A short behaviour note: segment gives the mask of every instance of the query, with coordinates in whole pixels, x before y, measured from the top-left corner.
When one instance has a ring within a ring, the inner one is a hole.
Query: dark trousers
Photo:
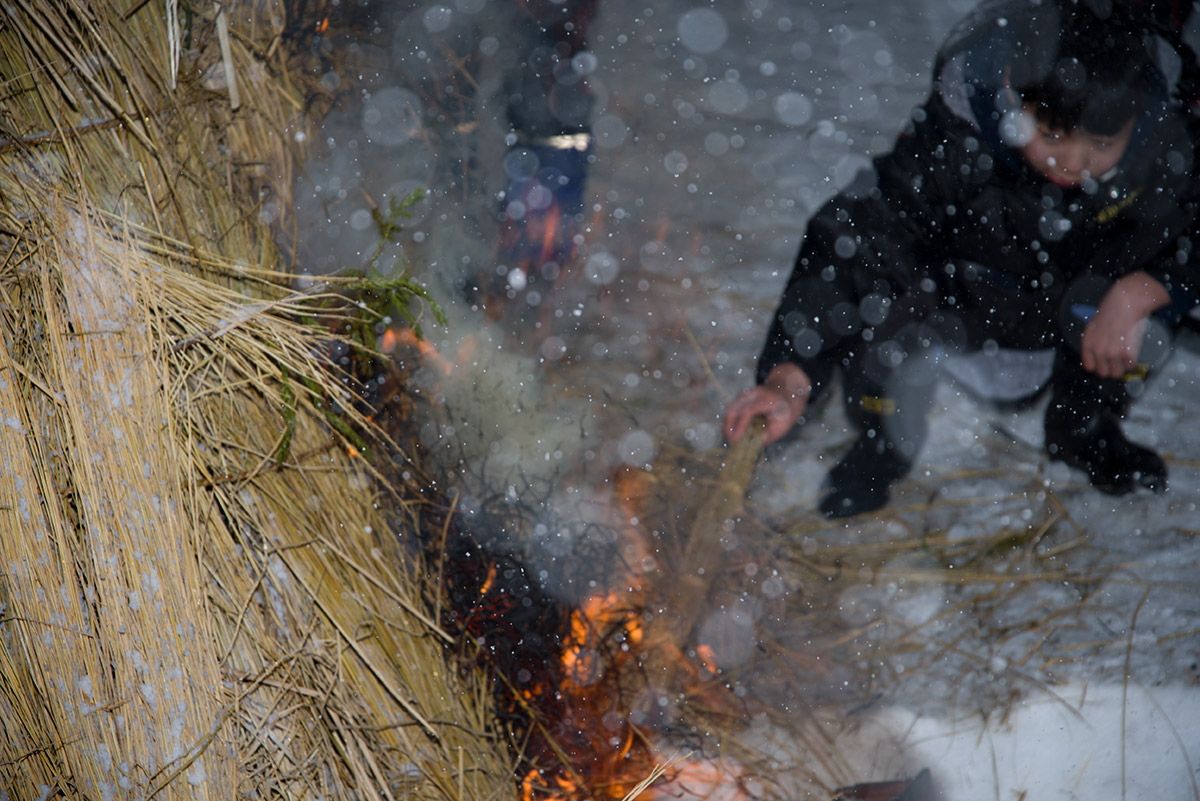
[[[1124,379],[1103,379],[1083,369],[1079,349],[1083,331],[1112,282],[1088,273],[1058,292],[1030,293],[1005,276],[985,273],[965,264],[943,284],[913,289],[893,300],[884,319],[843,340],[825,364],[840,364],[844,378],[846,412],[851,422],[862,430],[888,439],[899,454],[912,463],[926,440],[928,414],[936,387],[939,360],[947,354],[968,352],[991,346],[1024,350],[1057,349],[1048,424],[1084,427],[1097,415],[1106,412],[1122,418],[1139,384],[1168,357],[1172,339],[1190,302],[1184,298],[1151,318],[1137,367]]]

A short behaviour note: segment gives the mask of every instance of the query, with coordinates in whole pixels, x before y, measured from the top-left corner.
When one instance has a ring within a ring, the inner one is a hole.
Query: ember
[[[596,597],[574,610],[545,593],[513,556],[488,553],[459,531],[443,551],[443,581],[449,606],[445,622],[476,645],[474,658],[493,677],[493,689],[503,721],[521,747],[521,788],[525,799],[583,797],[620,799],[653,768],[644,737],[628,720],[622,705],[621,667],[640,638],[639,611],[614,594]]]
[[[390,327],[385,330],[380,342],[380,348],[384,354],[392,354],[399,348],[403,346],[415,348],[426,363],[437,368],[446,375],[450,375],[453,369],[453,362],[442,356],[432,344],[425,340],[418,338],[410,328],[402,328],[398,329]]]
[[[603,590],[570,607],[544,593],[512,556],[488,556],[479,548],[462,544],[445,549],[446,584],[458,626],[482,646],[477,657],[497,676],[494,686],[508,723],[523,741],[521,787],[523,798],[623,798],[661,762],[675,714],[663,702],[670,698],[700,700],[704,709],[732,720],[744,720],[748,703],[733,696],[725,682],[712,680],[723,673],[715,645],[689,643],[690,631],[670,631],[662,624],[678,615],[648,617],[647,609],[676,594],[663,588],[675,586],[679,577],[647,556],[651,553],[645,534],[637,525],[643,501],[653,490],[646,472],[629,470],[615,476],[616,496],[612,499],[618,520],[625,522],[613,547],[627,558],[604,560],[654,571],[646,574],[630,569],[608,580],[621,591]],[[685,760],[663,773],[664,781],[641,797],[742,799],[753,797],[743,788],[748,780],[740,766],[723,759]]]

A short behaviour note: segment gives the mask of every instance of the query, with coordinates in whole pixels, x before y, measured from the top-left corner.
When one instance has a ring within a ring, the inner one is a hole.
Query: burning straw
[[[8,78],[0,105],[0,226],[3,347],[0,351],[0,633],[0,795],[15,798],[496,798],[513,793],[510,759],[491,729],[490,699],[475,673],[457,670],[447,648],[450,638],[427,614],[419,558],[401,542],[421,527],[423,504],[386,494],[364,453],[392,447],[356,409],[342,379],[323,359],[332,338],[316,321],[337,298],[320,285],[297,290],[278,268],[265,208],[287,209],[292,157],[287,145],[305,125],[287,58],[291,37],[309,23],[272,4],[193,6],[176,21],[171,5],[17,0],[0,29],[0,71]],[[234,113],[229,93],[236,76],[241,108]],[[225,9],[230,34],[223,37],[215,15]]]

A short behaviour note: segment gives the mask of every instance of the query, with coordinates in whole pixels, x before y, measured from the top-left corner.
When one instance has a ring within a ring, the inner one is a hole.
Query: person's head
[[[1018,45],[1007,77],[1029,124],[1024,126],[1027,139],[1018,147],[1028,164],[1051,180],[1064,185],[1078,185],[1089,177],[1099,178],[1116,166],[1124,155],[1136,123],[1154,95],[1156,69],[1138,27],[1113,15],[1103,19],[1088,7],[1072,0],[1044,0],[1051,13],[1045,15],[1046,28]]]

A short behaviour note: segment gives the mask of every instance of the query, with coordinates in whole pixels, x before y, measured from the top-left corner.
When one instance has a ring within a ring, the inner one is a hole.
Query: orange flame
[[[715,653],[712,647],[707,644],[700,644],[695,649],[696,655],[705,669],[715,676],[719,674],[720,670],[716,662]]]
[[[487,595],[494,583],[496,578],[498,569],[496,564],[492,563],[489,567],[488,574],[479,591],[479,596],[483,597]]]
[[[654,239],[654,244],[660,246],[665,243],[670,227],[669,219],[665,218],[661,220],[656,236]]]
[[[561,222],[562,214],[556,202],[541,224],[545,227],[541,233],[541,246],[540,261],[544,263],[550,260],[555,253],[555,241]]]
[[[713,646],[704,643],[685,653],[675,633],[651,625],[641,617],[657,568],[645,528],[646,509],[657,490],[651,472],[625,468],[611,475],[606,499],[628,569],[612,590],[603,590],[586,599],[569,616],[557,662],[548,676],[555,684],[517,690],[519,696],[544,715],[531,738],[525,765],[517,775],[522,801],[554,801],[586,798],[595,801],[619,801],[650,774],[654,764],[673,762],[655,744],[635,720],[626,702],[643,703],[647,696],[639,691],[648,678],[657,683],[662,674],[650,675],[647,652],[661,655],[654,667],[676,665],[675,677],[649,687],[653,693],[682,690],[715,711],[724,708],[723,683],[712,679],[721,673]],[[678,801],[744,801],[757,795],[742,768],[732,761],[691,759],[671,766],[657,783],[645,789],[638,798]],[[494,564],[481,585],[481,595],[493,590],[497,578]],[[642,681],[628,682],[635,670]]]
[[[389,354],[395,350],[400,343],[400,338],[394,329],[389,328],[385,330],[380,345],[382,351]]]
[[[524,801],[532,801],[537,797],[543,797],[569,799],[578,797],[580,788],[577,782],[570,777],[556,774],[549,775],[538,769],[533,769],[526,774],[521,785],[521,796]]]
[[[426,340],[419,338],[411,328],[396,329],[388,328],[384,333],[380,343],[381,350],[386,354],[392,354],[398,347],[405,346],[415,348],[425,362],[439,369],[447,376],[453,372],[453,363],[442,356],[435,346]]]
[[[643,629],[628,601],[615,592],[590,597],[571,617],[568,639],[569,644],[562,654],[562,663],[567,680],[578,686],[585,686],[593,683],[602,676],[605,666],[600,640],[613,632],[617,632],[616,638],[627,647],[635,646],[642,641]]]

